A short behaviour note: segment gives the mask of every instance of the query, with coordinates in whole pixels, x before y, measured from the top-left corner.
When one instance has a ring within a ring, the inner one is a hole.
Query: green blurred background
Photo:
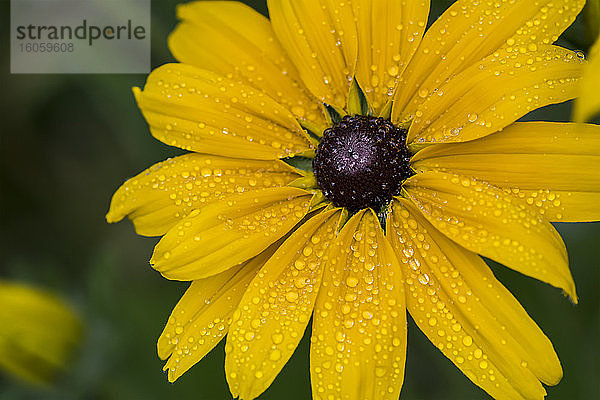
[[[137,236],[129,222],[107,225],[104,218],[112,194],[122,182],[150,165],[181,152],[153,139],[134,101],[130,87],[144,85],[145,75],[11,75],[9,65],[9,0],[0,0],[1,26],[0,127],[0,276],[49,288],[66,299],[82,317],[87,328],[83,343],[69,369],[53,389],[37,389],[0,374],[0,399],[230,399],[223,371],[224,353],[222,344],[174,384],[168,384],[156,352],[156,341],[171,310],[186,288],[187,284],[168,281],[151,269],[147,261],[157,240]],[[551,339],[562,361],[565,376],[560,385],[548,389],[550,399],[600,399],[600,271],[598,267],[600,223],[556,225],[566,242],[581,303],[575,307],[556,289],[495,265],[493,270],[521,302]],[[409,341],[405,382],[401,399],[489,399],[487,395],[472,384],[437,351],[409,319]],[[262,399],[310,399],[308,340],[305,336],[293,357]],[[167,34],[175,27],[175,0],[152,1],[152,68],[172,60],[166,45]],[[583,19],[579,19],[561,38],[560,45],[586,51],[591,42],[584,33]],[[525,119],[569,121],[572,104],[568,103],[539,110]],[[440,15],[451,1],[432,1],[431,21]],[[266,15],[265,0],[245,1]]]

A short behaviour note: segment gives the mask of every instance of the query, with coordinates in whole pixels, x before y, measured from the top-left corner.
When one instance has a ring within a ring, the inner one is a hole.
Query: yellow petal
[[[310,144],[303,130],[292,114],[274,100],[263,93],[238,81],[229,79],[215,73],[184,64],[168,64],[154,70],[149,76],[144,90],[133,88],[139,106],[150,126],[152,134],[158,139],[170,145],[197,152],[240,158],[259,159],[276,159],[305,151],[310,148]]]
[[[199,154],[193,153],[167,160],[153,166],[125,182],[114,195],[107,218],[108,222],[116,222],[127,216],[132,220],[138,234],[150,236],[164,235],[169,229],[195,209],[202,207],[211,201],[223,199],[228,195],[265,188],[283,186],[301,177],[293,168],[281,161],[246,160]]]
[[[250,282],[265,263],[272,255],[278,247],[280,243],[275,243],[262,253],[250,260],[228,270],[205,279],[193,281],[188,289],[173,310],[166,326],[158,340],[158,354],[161,359],[168,359],[163,369],[168,371],[168,381],[173,382],[212,350],[228,332],[232,315]]]
[[[168,279],[181,280],[193,280],[205,278],[223,271],[256,256],[291,230],[307,214],[311,195],[304,190],[288,187],[257,190],[228,197],[222,200],[213,202],[203,208],[194,210],[163,237],[155,248],[151,261],[152,266]]]
[[[545,392],[538,379],[547,384],[557,384],[562,376],[562,369],[551,343],[514,297],[496,279],[481,258],[444,237],[406,199],[399,199],[394,205],[387,226],[387,233],[399,259],[406,285],[406,299],[409,312],[419,327],[438,348],[469,378],[496,399],[543,399]]]
[[[403,382],[406,350],[406,318],[404,292],[399,264],[390,245],[384,235],[377,218],[371,210],[365,210],[356,214],[347,222],[328,252],[330,259],[323,272],[323,281],[315,307],[310,354],[312,388],[315,398],[331,399],[398,399]]]
[[[600,211],[598,205],[600,202],[600,192],[590,192],[568,191],[541,189],[536,190],[514,189],[504,189],[506,192],[523,200],[528,204],[536,207],[541,214],[548,220],[554,222],[590,222],[600,220]]]
[[[48,385],[55,379],[57,374],[66,368],[81,337],[82,330],[81,321],[67,306],[63,301],[53,295],[26,285],[0,280],[0,349],[0,367],[19,378],[31,383],[42,385]]]
[[[585,68],[583,76],[580,82],[578,98],[575,103],[574,112],[574,118],[576,121],[583,122],[591,119],[600,113],[600,84],[600,36],[590,50],[589,55],[589,61]],[[600,9],[600,5],[596,7]]]
[[[197,1],[177,6],[177,16],[181,21],[169,38],[169,46],[173,54],[179,61],[221,74],[237,81],[242,81],[249,86],[262,91],[289,109],[298,119],[310,121],[325,129],[325,119],[318,102],[304,86],[297,70],[277,40],[268,19],[241,2],[209,1]]]
[[[419,107],[409,131],[408,142],[424,143],[459,142],[475,139],[500,130],[529,112],[545,105],[562,102],[574,97],[577,92],[577,84],[583,69],[583,61],[572,51],[555,46],[540,45],[536,51],[522,53],[499,50],[481,62],[470,67],[440,87],[439,91],[430,94]]]
[[[323,268],[327,261],[326,249],[334,236],[340,209],[323,212],[311,218],[287,239],[253,279],[233,316],[231,328],[227,338],[225,368],[227,378],[232,395],[244,400],[255,399],[269,386],[291,356],[303,335],[311,315],[320,284]]]
[[[589,124],[534,122],[512,124],[502,131],[479,139],[463,143],[432,145],[418,152],[411,161],[411,165],[418,171],[436,170],[475,178],[506,189],[510,193],[525,200],[528,204],[536,206],[549,220],[569,222],[580,221],[592,221],[600,219],[600,183],[600,126]]]
[[[522,201],[505,193],[497,187],[469,178],[437,172],[426,172],[414,176],[405,183],[404,188],[427,219],[446,236],[468,249],[499,262],[517,271],[563,289],[576,302],[575,286],[568,267],[568,259],[564,243],[552,225],[534,209]]]
[[[394,101],[394,119],[410,120],[414,115],[417,107],[428,93],[435,91],[446,80],[501,48],[511,51],[528,51],[536,45],[553,43],[572,22],[585,4],[585,0],[549,0],[535,1],[527,0],[505,1],[498,0],[486,1],[459,0],[449,7],[439,19],[427,30],[419,48],[399,82]]]
[[[358,60],[356,77],[376,115],[379,115],[383,108],[392,98],[397,79],[401,76],[421,41],[427,22],[429,11],[429,0],[396,1],[378,0],[354,0],[353,3],[357,20],[358,38]]]
[[[279,40],[296,66],[305,85],[322,102],[342,108],[346,105],[346,100],[355,69],[357,53],[357,32],[351,2],[343,0],[267,0],[269,12],[273,28]]]

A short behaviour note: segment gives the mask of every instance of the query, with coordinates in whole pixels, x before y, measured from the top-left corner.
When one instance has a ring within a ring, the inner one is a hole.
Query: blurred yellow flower
[[[170,381],[176,380],[227,335],[225,370],[231,393],[242,399],[255,399],[270,385],[292,355],[312,317],[311,380],[314,399],[398,399],[403,380],[406,349],[406,310],[436,347],[472,381],[497,399],[542,399],[546,393],[542,384],[557,385],[563,372],[551,343],[512,295],[496,279],[479,254],[564,290],[576,303],[577,299],[565,246],[550,221],[594,221],[600,219],[600,126],[578,124],[516,121],[533,109],[574,98],[585,62],[573,52],[552,44],[582,10],[584,0],[456,1],[425,33],[430,1],[354,0],[269,0],[270,20],[238,2],[192,2],[177,8],[181,22],[169,39],[170,50],[181,63],[164,65],[151,73],[143,90],[134,88],[135,97],[156,139],[192,152],[156,165],[127,181],[114,195],[106,220],[114,223],[128,215],[141,235],[161,236],[150,262],[167,279],[193,282],[172,313],[157,345]]]
[[[574,120],[580,122],[584,122],[589,120],[600,113],[600,36],[594,45],[590,48],[589,55],[589,61],[586,67],[582,78],[580,82],[580,91],[577,99],[575,103],[574,114]]]
[[[62,301],[50,293],[21,284],[0,280],[0,367],[19,378],[34,384],[47,385],[67,366],[80,339],[82,328],[80,320]]]

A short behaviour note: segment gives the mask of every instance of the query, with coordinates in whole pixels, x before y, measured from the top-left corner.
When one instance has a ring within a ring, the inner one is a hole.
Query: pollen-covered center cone
[[[368,208],[378,211],[390,201],[393,196],[400,193],[402,182],[413,174],[409,166],[410,154],[405,144],[407,131],[396,126],[386,119],[366,116],[345,116],[342,120],[325,131],[313,161],[313,168],[317,182],[324,195],[337,206],[347,208],[352,211]]]

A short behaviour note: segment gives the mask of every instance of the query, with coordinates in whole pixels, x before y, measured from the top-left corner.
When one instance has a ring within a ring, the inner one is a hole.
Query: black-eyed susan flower
[[[170,317],[157,345],[170,381],[174,381],[227,336],[225,370],[233,396],[253,400],[267,388],[292,355],[312,317],[310,360],[312,389],[314,399],[397,399],[403,382],[406,346],[406,309],[429,339],[471,380],[497,399],[543,399],[543,384],[554,385],[562,378],[561,366],[550,341],[491,272],[480,255],[564,290],[573,300],[577,299],[564,245],[551,221],[592,221],[600,218],[600,128],[595,125],[516,121],[533,109],[573,98],[585,62],[573,52],[552,44],[582,9],[583,0],[553,0],[457,1],[426,31],[429,1],[353,0],[268,0],[270,20],[238,2],[195,2],[177,8],[182,21],[168,41],[179,63],[162,66],[150,75],[144,89],[133,92],[154,136],[167,144],[190,150],[189,154],[162,162],[126,182],[115,194],[107,218],[111,223],[129,215],[140,235],[162,235],[150,262],[165,278],[193,282]]]
[[[52,383],[59,373],[65,370],[81,337],[82,328],[81,321],[63,301],[50,293],[26,285],[11,282],[0,279],[0,368],[17,377],[30,383],[46,386]]]

